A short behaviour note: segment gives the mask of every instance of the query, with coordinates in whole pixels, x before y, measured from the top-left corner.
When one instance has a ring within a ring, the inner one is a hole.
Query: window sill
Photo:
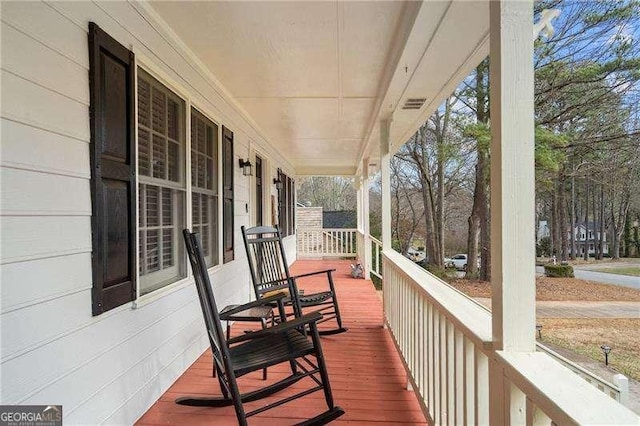
[[[194,283],[193,276],[189,276],[187,277],[144,295],[138,297],[138,299],[134,300],[131,305],[131,309],[139,309],[178,291],[183,289]],[[223,266],[217,265],[206,270],[210,274],[215,273],[220,270]]]

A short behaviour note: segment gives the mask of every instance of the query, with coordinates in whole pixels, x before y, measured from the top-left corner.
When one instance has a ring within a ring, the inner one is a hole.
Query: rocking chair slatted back
[[[288,269],[287,262],[282,245],[282,240],[278,237],[279,230],[274,227],[261,226],[263,227],[252,228],[245,231],[243,236],[253,282],[257,283],[254,287],[257,300],[274,292],[286,290],[291,292],[292,290],[289,280],[290,274]]]
[[[208,335],[210,342],[216,367],[219,373],[224,373],[230,370],[228,346],[223,341],[225,337],[210,283],[207,271],[202,269],[202,265],[207,265],[201,253],[197,248],[197,234],[193,234],[185,229],[183,233],[188,255],[193,272],[196,285]],[[227,391],[229,390],[227,384],[223,379],[219,382],[224,385]]]

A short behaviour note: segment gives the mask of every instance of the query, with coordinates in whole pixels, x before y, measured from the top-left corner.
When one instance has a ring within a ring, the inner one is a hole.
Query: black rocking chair
[[[181,397],[176,400],[177,404],[190,406],[213,407],[234,406],[239,425],[245,426],[249,417],[323,389],[328,410],[298,425],[320,425],[328,423],[344,414],[344,409],[334,405],[316,323],[323,317],[320,313],[313,313],[285,322],[284,305],[282,301],[286,294],[279,293],[254,302],[239,306],[233,310],[239,312],[250,308],[276,302],[279,308],[281,323],[275,326],[254,332],[250,332],[227,340],[223,330],[197,234],[185,229],[183,233],[200,301],[222,393],[222,397]],[[286,362],[291,365],[291,374],[285,378],[258,390],[241,394],[236,379],[245,374]],[[315,383],[312,387],[245,413],[243,404],[270,396],[305,378],[309,377]],[[311,330],[310,339],[300,330],[304,326]]]
[[[297,317],[301,316],[303,308],[313,307],[324,316],[317,324],[335,319],[337,327],[332,329],[319,331],[320,335],[329,335],[341,333],[348,330],[343,327],[332,275],[335,269],[322,270],[295,276],[290,275],[281,236],[277,227],[260,226],[247,229],[243,226],[242,233],[252,278],[256,299],[259,300],[281,291],[288,293],[284,303],[293,307],[293,314]],[[295,281],[300,278],[325,274],[328,282],[328,291],[311,294],[302,294]]]

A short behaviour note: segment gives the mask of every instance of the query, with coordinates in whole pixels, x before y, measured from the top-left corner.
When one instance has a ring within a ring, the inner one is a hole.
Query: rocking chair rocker
[[[183,233],[198,293],[222,393],[222,397],[180,397],[175,402],[180,405],[218,407],[234,406],[239,425],[245,426],[249,417],[323,389],[328,410],[299,425],[320,425],[328,423],[344,414],[344,410],[334,404],[316,323],[323,317],[320,313],[313,313],[285,322],[283,293],[275,294],[258,301],[239,306],[232,311],[238,312],[267,303],[277,303],[282,323],[272,327],[244,334],[227,340],[219,316],[201,248],[196,234],[185,229]],[[240,394],[237,378],[246,374],[288,361],[291,367],[291,375],[265,387],[251,392]],[[247,412],[242,404],[270,396],[292,385],[305,377],[309,377],[316,384],[310,388]],[[300,329],[307,326],[311,331],[310,340]]]
[[[242,233],[252,278],[255,295],[258,301],[272,294],[283,291],[288,293],[285,303],[293,307],[293,315],[300,318],[303,308],[312,307],[323,314],[323,318],[316,323],[318,324],[335,319],[337,323],[337,328],[319,331],[319,335],[329,335],[341,333],[348,330],[342,326],[342,321],[332,275],[335,269],[322,270],[295,276],[290,276],[281,235],[277,227],[260,226],[247,229],[242,225]],[[311,294],[302,294],[295,281],[300,278],[325,274],[328,284],[328,291]]]

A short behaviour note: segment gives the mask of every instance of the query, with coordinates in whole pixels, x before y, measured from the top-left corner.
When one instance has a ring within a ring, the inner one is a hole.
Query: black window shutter
[[[136,292],[137,260],[135,243],[137,212],[135,198],[136,181],[135,170],[134,109],[134,54],[101,30],[95,23],[89,23],[90,94],[90,118],[91,138],[90,153],[91,169],[92,229],[92,268],[93,272],[92,311],[94,316],[133,300]]]
[[[277,174],[277,178],[281,184],[279,186],[277,190],[278,204],[278,227],[283,235],[283,236],[287,236],[286,222],[285,205],[284,198],[285,200],[286,188],[285,175],[278,168]]]
[[[227,128],[223,126],[223,207],[223,262],[225,263],[234,260],[234,190],[233,133]]]
[[[262,226],[263,210],[263,173],[262,160],[258,155],[255,158],[256,166],[255,164],[256,176],[256,195],[255,193],[256,201],[256,226]]]

